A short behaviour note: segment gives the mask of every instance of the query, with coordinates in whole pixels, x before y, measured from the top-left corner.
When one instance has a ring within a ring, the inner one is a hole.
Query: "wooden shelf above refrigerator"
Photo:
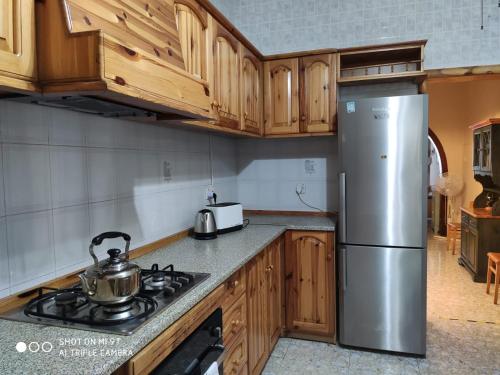
[[[337,54],[337,62],[338,70],[337,83],[340,85],[348,85],[363,84],[371,82],[386,82],[404,80],[413,80],[420,82],[424,80],[426,76],[423,67],[424,58],[423,53],[426,40],[417,41],[394,44],[344,49],[340,50]]]

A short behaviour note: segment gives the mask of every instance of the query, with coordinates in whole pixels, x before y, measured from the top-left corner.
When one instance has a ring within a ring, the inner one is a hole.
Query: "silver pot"
[[[89,248],[89,252],[94,261],[94,265],[86,269],[85,273],[79,274],[82,286],[82,290],[92,302],[102,305],[111,305],[123,303],[130,300],[139,293],[141,282],[141,271],[140,267],[129,261],[129,257],[130,235],[119,232],[107,232],[101,234],[93,239]],[[100,245],[104,239],[116,238],[121,236],[126,242],[126,246],[124,255],[119,249],[111,249],[107,251],[109,259],[99,262],[93,250],[94,246]]]

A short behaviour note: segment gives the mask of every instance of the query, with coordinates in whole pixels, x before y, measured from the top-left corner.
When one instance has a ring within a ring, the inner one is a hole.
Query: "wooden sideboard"
[[[486,282],[487,262],[487,252],[500,252],[500,216],[492,216],[490,211],[483,209],[468,209],[462,208],[461,219],[461,254],[459,261],[471,274],[474,282]]]

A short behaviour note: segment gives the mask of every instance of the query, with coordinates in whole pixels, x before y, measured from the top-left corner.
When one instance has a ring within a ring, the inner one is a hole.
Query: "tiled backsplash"
[[[204,193],[210,182],[212,169],[214,176],[214,185],[222,200],[237,200],[237,177],[236,144],[233,139],[196,132],[149,125],[0,100],[1,157],[0,206],[0,297],[11,294],[90,264],[88,245],[92,236],[108,230],[121,230],[132,235],[132,248],[149,243],[192,226],[195,212],[204,204]],[[123,247],[119,240],[106,243],[98,249],[99,256],[104,256],[104,251],[113,246]],[[212,166],[208,155],[212,144]]]
[[[265,140],[247,139],[238,141],[238,197],[246,209],[254,209],[310,211],[314,210],[302,203],[296,193],[297,184],[305,184],[305,193],[302,197],[305,202],[322,210],[337,210],[337,182],[338,156],[337,137],[318,138],[311,137],[307,139],[269,139]]]
[[[465,0],[350,0],[211,0],[238,27],[241,32],[265,54],[271,54],[325,48],[340,48],[423,39],[428,39],[425,57],[425,69],[451,67],[498,64],[500,60],[500,9],[498,0],[484,0],[484,29],[481,31],[481,1]]]

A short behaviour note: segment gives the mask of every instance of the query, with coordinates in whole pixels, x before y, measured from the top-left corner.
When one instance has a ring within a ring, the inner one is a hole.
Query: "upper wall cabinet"
[[[336,97],[335,68],[334,55],[328,54],[304,57],[300,59],[301,76],[300,77],[300,112],[301,116],[300,121],[302,132],[328,132],[333,131],[336,124]]]
[[[291,134],[299,132],[299,63],[298,58],[287,59],[268,61],[264,63],[264,80],[265,110],[264,121],[266,134]]]
[[[197,74],[203,75],[203,62],[192,62],[201,57],[202,53],[182,51],[176,23],[176,5],[173,0],[60,0],[60,1],[36,1],[39,75],[43,91],[67,96],[76,95],[104,99],[161,113],[167,113],[173,117],[202,119],[211,118],[208,86]],[[199,35],[202,31],[193,30],[185,31],[195,24],[194,15],[199,16],[199,28],[203,30],[203,16],[188,6],[192,2],[182,1],[177,4],[180,15],[180,25],[184,37]],[[189,46],[198,49],[197,42],[189,41]],[[187,66],[183,56],[188,56]],[[187,5],[181,11],[180,5]]]
[[[195,0],[174,0],[177,25],[183,58],[186,71],[194,76],[199,78],[206,82],[208,81],[207,72],[207,52],[208,16],[206,10],[199,5]]]
[[[219,125],[233,129],[240,129],[239,82],[239,42],[222,26],[214,21],[213,30],[213,96],[212,107],[218,118]]]
[[[35,91],[36,87],[33,83],[36,79],[37,74],[36,67],[35,28],[35,7],[34,0],[0,0],[0,89],[5,88],[24,91]]]
[[[241,45],[241,52],[240,56],[241,66],[240,72],[241,78],[240,82],[241,92],[240,103],[241,101],[241,130],[259,135],[262,134],[262,94],[262,63],[245,47]]]

